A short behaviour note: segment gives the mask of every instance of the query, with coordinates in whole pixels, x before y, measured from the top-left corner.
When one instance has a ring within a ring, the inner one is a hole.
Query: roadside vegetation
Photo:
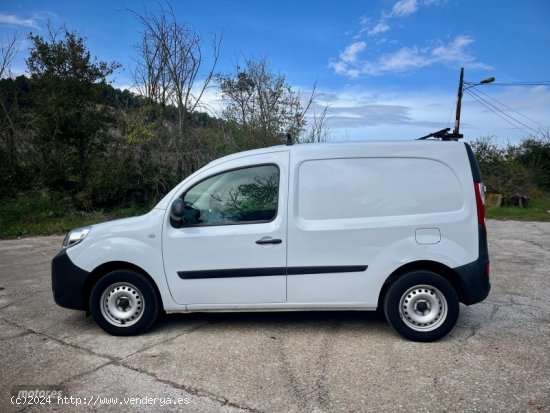
[[[11,200],[5,200],[0,203],[0,238],[12,238],[24,236],[63,234],[71,229],[114,219],[139,215],[147,212],[148,208],[141,206],[128,206],[105,209],[95,209],[87,211],[77,209],[68,197],[61,197],[57,194],[49,194],[45,192],[26,192]]]
[[[28,34],[27,39],[30,44],[26,75],[14,76],[10,70],[19,38],[1,39],[0,50],[0,238],[64,233],[69,229],[91,223],[143,213],[148,210],[178,182],[211,160],[230,153],[284,143],[289,132],[297,143],[322,142],[330,138],[325,123],[328,108],[319,106],[317,90],[314,81],[307,96],[289,85],[282,73],[274,71],[265,57],[242,57],[229,74],[216,71],[222,37],[214,35],[205,39],[190,27],[178,21],[171,11],[162,9],[158,12],[140,14],[130,11],[142,25],[142,36],[136,47],[138,57],[133,72],[136,93],[115,88],[110,83],[122,67],[118,62],[105,62],[92,57],[84,37],[64,27],[58,29],[51,27],[46,35]],[[519,145],[500,148],[488,138],[472,142],[489,191],[502,194],[506,203],[512,203],[514,197],[529,195],[530,201],[528,208],[508,206],[488,211],[490,217],[518,219],[547,219],[550,189],[550,140],[527,139]],[[215,88],[223,98],[223,108],[216,114],[202,100],[207,88]]]
[[[510,206],[505,206],[489,208],[487,210],[487,217],[493,219],[528,221],[541,221],[550,222],[550,197],[546,195],[536,194],[531,200],[528,207]]]
[[[488,218],[503,219],[545,221],[550,221],[550,134],[543,138],[527,138],[515,145],[498,146],[493,138],[482,138],[470,143],[478,161],[486,188],[488,194],[500,194],[502,201],[499,207],[488,207],[487,212]]]

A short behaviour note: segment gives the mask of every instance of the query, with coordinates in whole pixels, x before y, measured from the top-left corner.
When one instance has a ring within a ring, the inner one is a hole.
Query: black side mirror
[[[170,221],[173,227],[179,228],[185,224],[185,210],[184,201],[180,198],[176,198],[173,202],[170,209]]]
[[[180,228],[185,225],[191,225],[195,224],[199,222],[200,214],[200,210],[194,208],[188,205],[186,206],[184,201],[180,198],[176,198],[173,202],[170,208],[170,221],[171,225],[175,228]]]

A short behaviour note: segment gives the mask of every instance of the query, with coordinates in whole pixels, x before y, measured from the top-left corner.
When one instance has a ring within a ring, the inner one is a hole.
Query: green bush
[[[22,236],[61,234],[65,233],[71,229],[117,218],[139,215],[145,212],[149,209],[134,205],[132,205],[106,210],[101,209],[94,211],[84,212],[77,209],[72,198],[66,194],[54,193],[45,190],[29,192],[17,195],[10,200],[0,201],[0,238],[10,238]]]
[[[528,197],[537,189],[548,192],[550,189],[547,185],[547,179],[550,183],[550,141],[546,139],[539,139],[531,138],[524,140],[518,145],[498,146],[490,136],[476,140],[470,143],[480,167],[485,185],[489,193],[501,193],[505,201],[519,196]]]

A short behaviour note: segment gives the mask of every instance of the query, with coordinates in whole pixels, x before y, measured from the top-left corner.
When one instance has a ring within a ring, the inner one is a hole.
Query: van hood
[[[143,215],[132,217],[112,220],[92,225],[91,228],[90,235],[94,238],[102,234],[109,234],[109,236],[115,236],[131,232],[144,230],[144,229],[149,227],[157,221],[154,218],[164,214],[165,210],[154,209]]]

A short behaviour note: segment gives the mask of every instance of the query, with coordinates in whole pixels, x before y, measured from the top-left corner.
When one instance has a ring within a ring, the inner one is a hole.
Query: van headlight
[[[84,227],[72,230],[65,237],[63,241],[62,247],[67,248],[77,244],[83,240],[91,230],[91,229],[90,225],[89,227]]]

